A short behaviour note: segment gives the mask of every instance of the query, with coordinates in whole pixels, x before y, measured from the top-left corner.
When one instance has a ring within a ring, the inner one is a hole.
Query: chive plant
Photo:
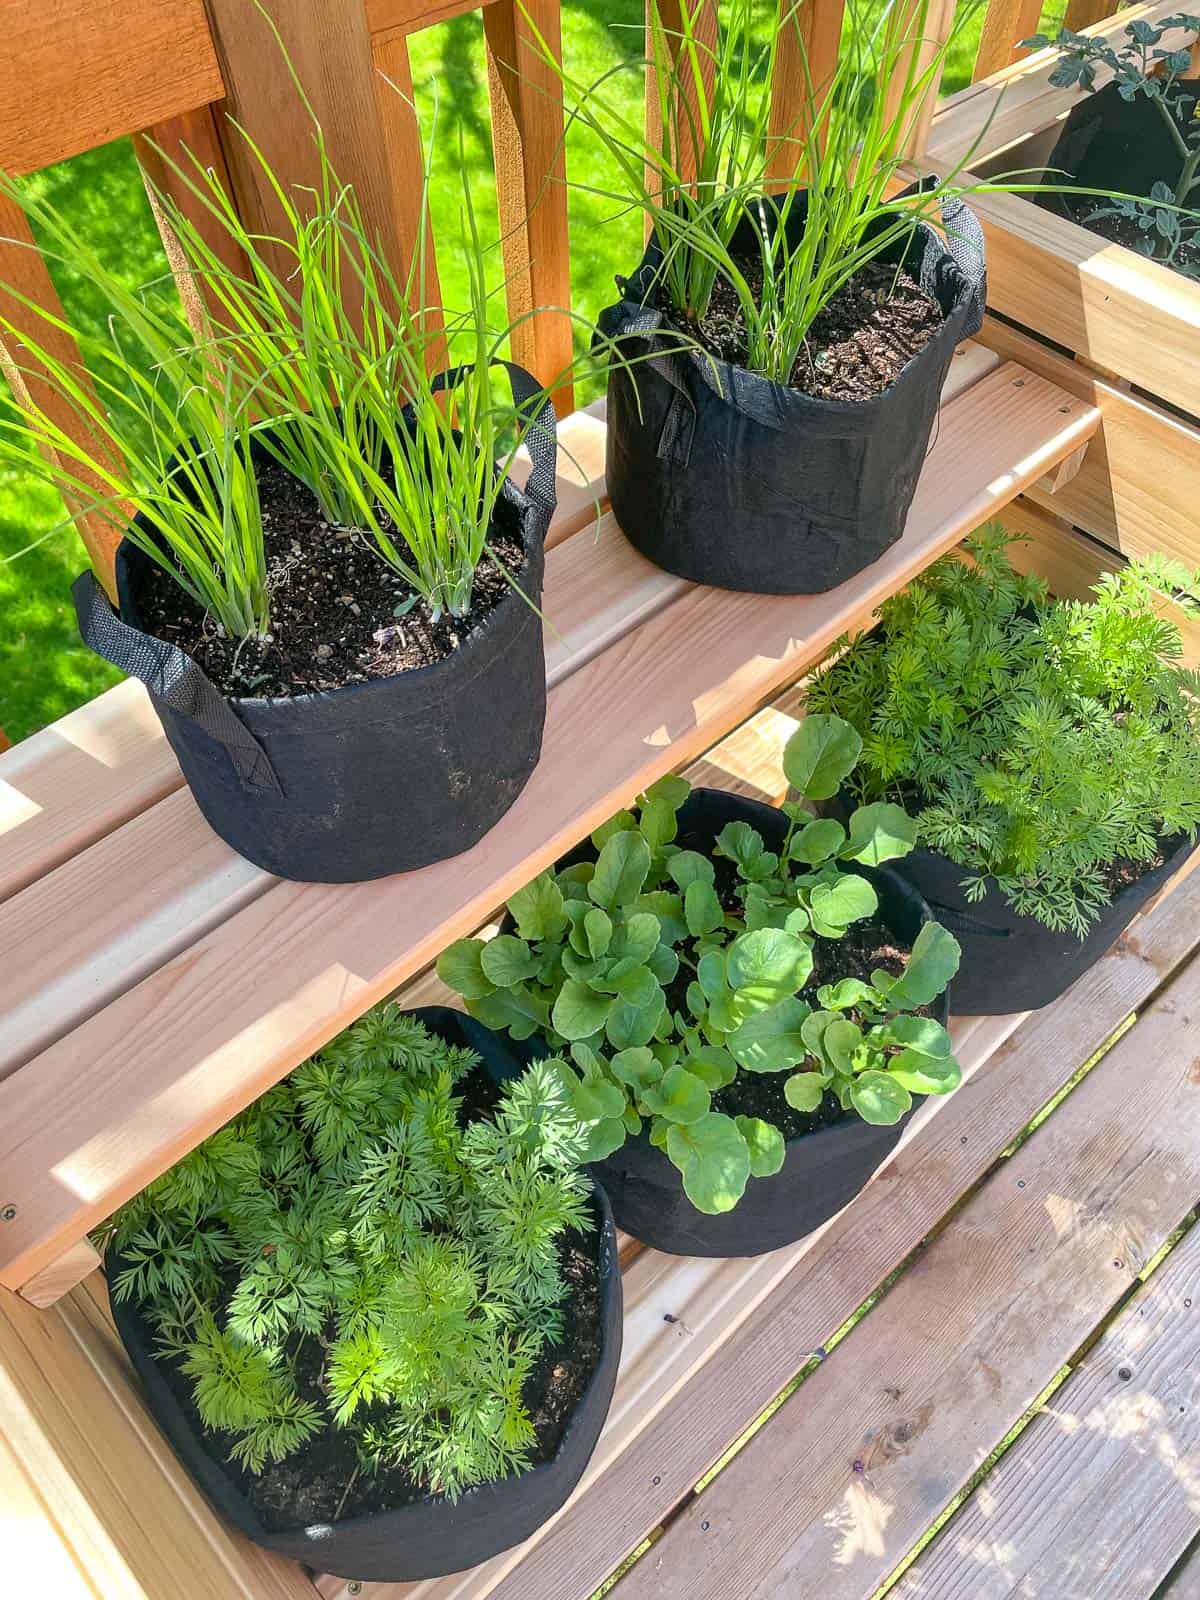
[[[657,0],[649,9],[646,58],[628,64],[657,85],[660,132],[653,140],[629,114],[612,81],[620,67],[587,84],[560,66],[527,14],[537,53],[559,73],[572,117],[602,144],[614,176],[611,186],[588,191],[645,214],[662,257],[656,280],[661,294],[685,325],[695,328],[705,317],[717,279],[726,279],[737,295],[747,343],[746,366],[787,384],[818,314],[861,269],[907,239],[921,221],[939,223],[945,201],[978,192],[1021,192],[1046,186],[1018,172],[984,182],[964,172],[971,155],[913,195],[902,195],[912,175],[906,168],[908,133],[938,88],[947,55],[980,8],[980,0],[958,6],[946,39],[937,40],[935,0],[849,0],[837,64],[827,81],[813,82],[800,22],[805,0],[775,8],[759,0],[726,0],[714,43],[697,26],[705,0],[678,0],[678,27],[665,25]],[[789,32],[794,35],[807,101],[789,127],[771,129],[769,89],[782,43]],[[738,230],[748,217],[754,224],[751,243]],[[787,225],[803,206],[803,230]]]
[[[4,292],[27,313],[21,328],[0,308],[0,341],[6,348],[5,368],[18,405],[0,407],[0,464],[40,475],[62,493],[74,517],[92,512],[146,553],[233,637],[261,635],[270,625],[261,509],[250,451],[253,428],[235,363],[192,340],[177,311],[158,294],[132,292],[101,260],[53,204],[32,198],[11,180],[0,175],[0,193],[22,205],[47,257],[75,271],[101,293],[109,308],[107,337],[91,336],[7,285]],[[51,347],[60,331],[73,336],[88,370],[58,357]],[[75,426],[63,426],[54,398],[65,404]]]
[[[566,379],[566,371],[523,402],[499,395],[494,369],[521,320],[497,326],[486,278],[486,252],[465,180],[462,249],[468,266],[469,302],[460,312],[429,304],[425,249],[430,170],[424,163],[418,247],[405,274],[398,275],[369,233],[353,189],[337,179],[320,126],[309,106],[321,175],[315,191],[292,192],[244,130],[234,127],[281,209],[278,237],[247,229],[215,175],[189,152],[183,163],[157,152],[190,196],[190,214],[166,192],[156,196],[198,290],[202,328],[191,333],[155,285],[133,293],[112,274],[60,213],[0,175],[0,192],[24,208],[48,258],[89,279],[109,305],[108,339],[92,339],[11,288],[7,290],[46,332],[40,339],[0,314],[0,339],[11,346],[20,408],[0,410],[0,462],[40,473],[64,493],[73,517],[93,510],[150,557],[233,637],[263,635],[270,627],[267,563],[251,446],[256,443],[313,492],[328,522],[362,531],[437,618],[470,612],[476,570],[484,555],[507,474],[544,397]],[[73,335],[95,383],[50,350],[55,329]],[[215,222],[240,249],[245,266],[233,271],[196,218]],[[57,422],[47,383],[80,425],[68,431]]]

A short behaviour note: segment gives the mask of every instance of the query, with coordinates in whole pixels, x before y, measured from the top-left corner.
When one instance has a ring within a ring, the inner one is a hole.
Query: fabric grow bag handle
[[[248,786],[283,794],[282,787],[266,752],[196,662],[180,648],[122,622],[90,568],[74,581],[72,592],[80,634],[86,644],[98,655],[145,684],[149,691],[173,710],[194,722],[214,741],[224,747],[240,779]]]
[[[982,329],[986,302],[986,272],[985,241],[982,226],[976,214],[959,195],[942,196],[940,209],[945,248],[971,290],[972,298],[971,310],[963,330],[963,339],[971,337]],[[941,181],[935,174],[926,174],[895,196],[898,201],[920,196],[936,186]]]
[[[496,358],[489,364],[506,369],[518,414],[527,422],[525,438],[532,466],[524,491],[545,513],[548,520],[557,506],[556,479],[557,447],[556,416],[550,396],[526,369],[515,363]],[[456,386],[469,369],[462,365],[445,370],[432,380],[431,387],[435,392]],[[411,415],[411,408],[406,406],[406,413]]]

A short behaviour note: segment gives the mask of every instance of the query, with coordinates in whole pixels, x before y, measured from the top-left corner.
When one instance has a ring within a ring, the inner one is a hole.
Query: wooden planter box
[[[1056,215],[1020,195],[980,194],[973,199],[987,236],[990,321],[981,341],[1101,407],[1103,427],[1080,473],[1054,500],[1054,514],[1128,556],[1160,552],[1200,566],[1200,284]],[[935,117],[923,165],[944,174],[966,163],[982,178],[1044,165],[1065,115],[1083,98],[1080,90],[1055,88],[1048,82],[1059,52],[1047,49],[981,80],[947,101]],[[1119,35],[1134,17],[1156,20],[1179,9],[1160,1],[1128,9],[1086,31],[1095,35]],[[1034,503],[1047,506],[1047,488],[1029,491]],[[1164,45],[1189,42],[1183,33],[1165,38]]]

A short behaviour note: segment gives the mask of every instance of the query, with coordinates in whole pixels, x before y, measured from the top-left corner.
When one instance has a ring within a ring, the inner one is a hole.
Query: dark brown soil
[[[374,1475],[359,1469],[353,1442],[359,1430],[327,1426],[298,1451],[279,1463],[268,1463],[257,1477],[226,1455],[233,1437],[206,1431],[195,1408],[190,1384],[175,1359],[163,1356],[157,1363],[198,1440],[249,1504],[268,1531],[278,1531],[392,1510],[426,1497],[428,1490],[401,1468]],[[597,1228],[585,1235],[567,1234],[559,1245],[560,1266],[570,1291],[563,1308],[565,1326],[561,1341],[546,1345],[522,1395],[537,1436],[530,1466],[551,1460],[602,1354],[599,1253],[603,1237],[596,1208]],[[291,1348],[298,1391],[325,1411],[328,1403],[320,1380],[325,1353],[323,1340],[306,1335]],[[464,1098],[459,1118],[469,1121],[495,1103],[498,1094],[481,1070],[458,1086]],[[360,1412],[364,1423],[383,1413],[380,1407]],[[231,1296],[236,1279],[231,1275],[225,1293]]]
[[[899,976],[912,947],[897,943],[881,921],[875,919],[851,925],[841,940],[816,937],[813,944],[814,968],[808,983],[799,995],[816,1009],[818,988],[853,976],[869,982],[872,972],[880,969]],[[815,1112],[800,1112],[791,1107],[783,1094],[788,1072],[768,1073],[740,1072],[733,1082],[713,1096],[713,1108],[730,1116],[746,1115],[760,1118],[776,1126],[787,1141],[857,1115],[843,1110],[837,1098],[828,1092]],[[682,832],[675,842],[682,849],[690,849],[709,856],[715,869],[714,890],[726,912],[740,914],[742,907],[735,888],[740,881],[733,861],[712,855],[706,837]],[[693,974],[685,964],[666,994],[671,1011],[686,1010],[686,990]],[[862,1015],[852,1010],[845,1014],[852,1020],[863,1023]],[[922,1007],[916,1014],[929,1015],[932,1008]],[[691,940],[680,947],[690,956]]]
[[[157,566],[151,568],[138,601],[147,630],[191,654],[221,692],[234,697],[284,697],[339,688],[430,665],[450,655],[511,590],[501,565],[487,555],[476,571],[471,611],[464,619],[444,615],[435,625],[424,600],[415,601],[410,585],[380,556],[369,534],[327,524],[312,493],[273,461],[258,468],[272,618],[270,639],[243,641],[231,638]],[[490,546],[509,575],[519,577],[525,559],[514,517],[509,527],[495,532]]]
[[[907,364],[927,344],[945,320],[943,312],[909,274],[888,263],[872,262],[865,266],[833,298],[813,322],[808,342],[792,370],[790,386],[818,398],[845,401],[866,401],[888,388]],[[733,286],[724,278],[717,281],[706,317],[686,329],[714,355],[734,364],[744,365],[747,351],[743,313]],[[761,292],[761,264],[749,258],[737,262],[756,296]]]
[[[818,988],[850,977],[869,981],[873,971],[881,969],[897,976],[903,968],[911,947],[898,944],[879,919],[853,924],[841,940],[816,938],[814,942],[814,971],[801,996],[816,1009]],[[836,1097],[828,1092],[815,1112],[799,1112],[789,1105],[783,1091],[789,1073],[758,1073],[740,1072],[734,1082],[714,1096],[714,1108],[731,1116],[746,1115],[760,1118],[776,1126],[787,1141],[857,1115],[852,1111],[844,1111]],[[845,1014],[852,1020],[863,1023],[863,1016],[852,1010]],[[929,1014],[929,1008],[921,1008],[920,1014]]]
[[[1060,196],[1062,207],[1073,222],[1104,238],[1136,251],[1139,238],[1145,238],[1133,219],[1117,216],[1095,217],[1089,219],[1089,213],[1096,204],[1094,197]],[[1186,242],[1180,248],[1176,262],[1167,268],[1179,272],[1185,267],[1189,269],[1188,276],[1200,275],[1200,243]],[[1168,266],[1165,261],[1159,264]]]

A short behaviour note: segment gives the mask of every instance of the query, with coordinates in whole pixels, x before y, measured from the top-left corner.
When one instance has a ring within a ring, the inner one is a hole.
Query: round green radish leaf
[[[731,1210],[742,1196],[750,1173],[750,1152],[745,1139],[732,1119],[722,1114],[713,1113],[690,1125],[671,1125],[666,1132],[665,1146],[669,1158],[681,1173],[685,1194],[698,1211],[713,1215]]]
[[[750,1172],[753,1177],[760,1178],[772,1176],[780,1170],[784,1162],[786,1151],[784,1139],[779,1130],[762,1119],[739,1115],[735,1120],[737,1128],[747,1143],[750,1156]]]
[[[821,1073],[807,1072],[800,1072],[792,1075],[785,1081],[784,1092],[787,1103],[799,1112],[815,1112],[823,1100],[826,1087]]]
[[[854,1108],[865,1122],[877,1125],[892,1125],[911,1108],[912,1102],[910,1093],[888,1072],[871,1070],[863,1073],[854,1079],[850,1088],[850,1099]]]

